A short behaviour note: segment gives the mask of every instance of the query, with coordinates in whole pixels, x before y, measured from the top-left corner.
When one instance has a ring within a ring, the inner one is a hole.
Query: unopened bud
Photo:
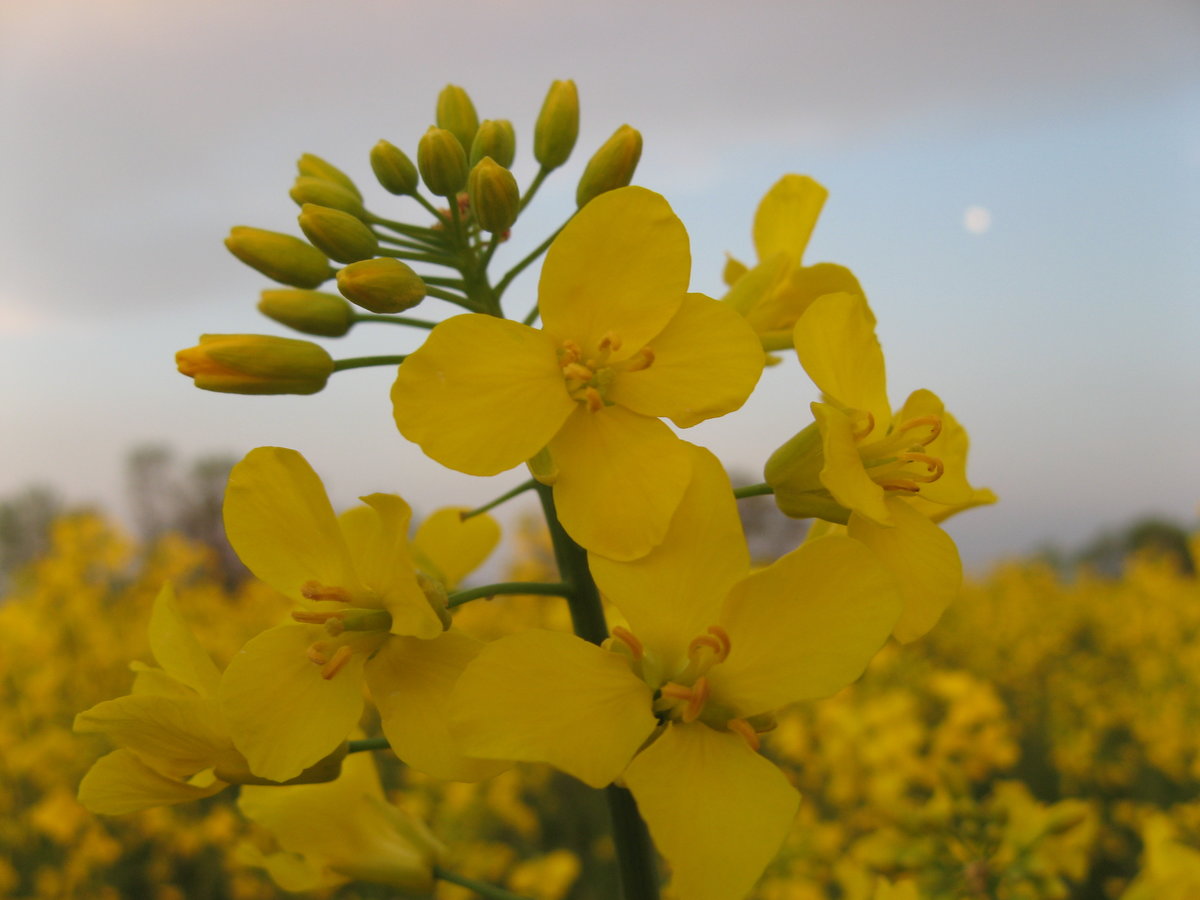
[[[355,216],[339,210],[312,204],[303,204],[298,220],[301,228],[312,244],[333,260],[343,263],[350,263],[374,257],[380,248],[375,234]]]
[[[259,311],[270,318],[293,329],[307,334],[329,337],[339,337],[345,335],[353,324],[354,310],[344,298],[331,294],[314,290],[263,290],[258,306]]]
[[[777,449],[766,462],[763,479],[772,487],[776,504],[785,515],[795,518],[819,518],[843,524],[848,521],[849,511],[835,500],[820,478],[825,462],[823,440],[819,426],[814,422]]]
[[[489,157],[484,157],[471,171],[468,181],[468,189],[471,211],[480,227],[486,231],[494,233],[502,232],[510,228],[516,220],[520,206],[519,188],[512,173]]]
[[[348,300],[372,312],[379,313],[394,313],[406,310],[418,304],[425,297],[426,285],[409,266],[389,256],[352,263],[337,273],[337,282],[339,290]]]
[[[466,153],[459,141],[449,130],[431,126],[419,142],[417,160],[421,176],[433,194],[445,197],[453,197],[465,186],[468,170]]]
[[[577,189],[577,206],[581,208],[598,195],[628,185],[631,181],[642,151],[642,137],[638,131],[627,125],[622,125],[599,149],[588,162]]]
[[[419,185],[417,167],[404,152],[386,140],[380,140],[370,151],[370,163],[378,181],[390,193],[398,195],[414,195]]]
[[[579,127],[579,105],[577,89],[573,80],[552,82],[536,122],[534,136],[534,156],[544,170],[551,170],[561,166],[567,161],[577,140]]]
[[[300,206],[309,203],[342,211],[361,219],[365,217],[365,210],[361,199],[343,186],[334,182],[312,176],[297,176],[289,195]]]
[[[465,153],[469,151],[479,126],[479,120],[474,106],[465,90],[457,85],[447,85],[440,93],[437,100],[436,117],[437,126],[450,132],[457,138]]]
[[[335,183],[345,188],[357,197],[361,203],[362,197],[361,193],[352,179],[338,168],[313,154],[303,154],[297,162],[297,168],[300,175],[314,177]]]
[[[300,288],[315,288],[332,276],[333,272],[325,255],[310,244],[291,235],[243,226],[234,226],[225,241],[227,248],[240,260],[273,280]]]
[[[470,149],[469,163],[474,167],[483,157],[489,157],[505,168],[510,168],[515,157],[515,132],[511,122],[507,120],[485,120],[479,127]]]
[[[202,335],[197,346],[176,352],[177,370],[193,379],[197,387],[210,391],[245,394],[313,394],[322,389],[333,370],[333,360],[323,348],[311,342],[287,338],[258,335]]]

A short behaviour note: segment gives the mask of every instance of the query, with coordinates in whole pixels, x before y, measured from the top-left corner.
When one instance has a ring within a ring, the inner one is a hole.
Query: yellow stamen
[[[744,719],[736,718],[728,721],[727,726],[729,730],[739,734],[753,751],[758,751],[762,745],[758,735],[750,724]]]
[[[724,652],[724,646],[718,638],[710,634],[705,634],[695,638],[689,643],[688,650],[688,657],[694,660],[702,648],[707,647],[719,658],[714,661],[719,662]]]
[[[620,337],[610,330],[603,337],[599,345],[599,350],[602,352],[610,351],[615,352],[619,350],[622,344]]]
[[[862,411],[861,413],[865,418],[862,426],[853,432],[853,438],[856,443],[860,442],[866,438],[874,430],[875,424],[875,420],[873,414],[868,411]]]
[[[647,346],[642,348],[630,358],[626,366],[626,371],[631,372],[643,370],[648,368],[655,362],[656,356],[654,351],[651,347]]]
[[[563,373],[565,377],[579,380],[583,382],[589,381],[595,376],[595,372],[587,367],[577,362],[572,362],[563,366]]]
[[[925,482],[932,482],[938,480],[944,472],[944,465],[941,459],[921,453],[905,453],[900,455],[899,459],[909,462],[918,462],[923,463],[927,466],[928,474],[908,473],[914,481]]]
[[[727,633],[723,627],[714,625],[708,628],[707,632],[717,638],[723,646],[723,651],[720,657],[717,661],[722,662],[727,658],[731,649],[731,642]]]
[[[326,680],[332,679],[345,665],[349,660],[353,653],[352,649],[346,645],[342,645],[337,650],[332,658],[325,664],[321,670],[321,676]]]
[[[683,713],[682,722],[687,723],[694,722],[701,712],[710,692],[707,678],[701,676],[692,687],[692,695]]]
[[[560,365],[564,367],[572,363],[578,362],[582,355],[582,350],[575,341],[568,339],[563,342],[559,351],[560,361]]]
[[[347,613],[346,609],[326,612],[300,611],[291,612],[291,616],[295,621],[308,624],[325,624],[332,619],[338,619],[343,618]]]
[[[596,388],[588,386],[584,392],[588,409],[591,412],[596,412],[603,408],[604,404],[600,393]]]
[[[640,640],[631,632],[627,629],[621,626],[614,626],[612,629],[612,636],[628,646],[635,660],[641,660],[644,656],[644,646]]]
[[[904,433],[923,426],[929,426],[931,430],[929,435],[918,442],[925,447],[939,436],[942,428],[942,421],[940,417],[935,415],[927,415],[910,419],[898,426],[897,432]]]
[[[914,481],[906,479],[890,479],[878,482],[885,490],[896,491],[903,491],[913,493],[919,493],[919,485]]]
[[[314,580],[310,580],[301,586],[301,594],[308,600],[326,600],[347,603],[351,602],[351,594],[346,588],[335,586],[325,586]]]
[[[324,642],[315,642],[306,649],[306,655],[308,659],[316,665],[323,666],[330,660],[326,652],[328,648]]]

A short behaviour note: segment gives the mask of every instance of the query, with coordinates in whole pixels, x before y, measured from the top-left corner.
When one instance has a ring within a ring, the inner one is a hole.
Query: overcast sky
[[[512,119],[518,131],[518,179],[529,183],[532,121],[553,78],[577,80],[584,120],[577,157],[546,187],[499,261],[517,259],[571,210],[575,179],[591,150],[624,121],[642,130],[646,147],[636,182],[664,193],[691,231],[694,289],[719,294],[724,251],[751,259],[750,223],[760,195],[786,171],[813,175],[831,192],[806,261],[839,261],[858,273],[877,313],[894,403],[919,386],[938,392],[973,435],[972,480],[995,488],[1003,503],[951,523],[966,557],[976,567],[1052,539],[1069,545],[1148,512],[1193,521],[1200,490],[1196,467],[1200,436],[1200,6],[1191,2],[888,0],[831,3],[559,2],[215,2],[211,0],[4,0],[0,5],[0,247],[0,498],[36,482],[55,485],[68,500],[122,508],[121,465],[130,447],[167,442],[185,459],[278,443],[305,452],[342,505],[371,490],[399,491],[420,508],[482,501],[524,477],[520,471],[490,481],[446,473],[394,433],[387,396],[391,371],[351,370],[314,398],[242,398],[202,393],[174,371],[172,354],[204,332],[285,333],[253,310],[263,279],[228,255],[221,240],[235,223],[294,232],[296,211],[287,194],[301,152],[319,153],[357,178],[375,212],[395,217],[414,214],[373,185],[366,152],[381,136],[413,152],[444,83],[465,85],[484,117]],[[764,456],[804,424],[814,391],[793,361],[770,370],[746,411],[688,433],[755,481]],[[419,338],[385,325],[329,344],[334,357],[408,351]],[[532,276],[514,296],[532,297]]]

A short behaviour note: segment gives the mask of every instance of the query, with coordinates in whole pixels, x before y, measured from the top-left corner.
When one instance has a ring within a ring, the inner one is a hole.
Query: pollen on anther
[[[321,677],[327,680],[332,679],[345,665],[349,660],[353,652],[351,648],[346,645],[342,645],[337,650],[332,658],[325,664],[321,670]]]
[[[595,387],[587,387],[584,392],[588,410],[591,412],[596,412],[603,408],[604,404],[600,393]]]
[[[608,351],[615,352],[619,350],[622,345],[620,337],[610,330],[602,338],[599,345],[600,352]]]
[[[301,595],[310,600],[325,600],[348,603],[351,599],[351,594],[347,589],[339,586],[325,586],[314,580],[310,580],[301,586]]]
[[[875,424],[875,419],[872,413],[868,411],[862,411],[862,414],[865,418],[863,426],[853,432],[853,438],[856,442],[860,442],[866,438],[874,430]]]
[[[645,346],[632,356],[625,370],[631,372],[647,369],[653,364],[656,358],[654,350],[650,346]]]
[[[644,646],[640,640],[629,630],[621,626],[614,626],[611,630],[612,636],[628,646],[635,660],[641,660],[644,656]]]
[[[911,419],[901,424],[897,430],[903,433],[924,426],[930,426],[930,433],[918,442],[923,445],[931,443],[939,436],[942,429],[942,421],[940,416],[934,415],[926,415]]]
[[[326,647],[322,642],[316,642],[308,647],[305,652],[308,659],[316,665],[323,666],[329,662],[329,658],[325,651]]]

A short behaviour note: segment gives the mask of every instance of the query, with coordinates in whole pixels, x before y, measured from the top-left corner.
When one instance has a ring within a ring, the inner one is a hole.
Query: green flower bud
[[[291,199],[299,205],[312,204],[343,211],[360,219],[365,218],[365,209],[360,198],[340,184],[312,176],[298,176],[289,192]]]
[[[470,149],[469,163],[472,167],[485,157],[490,157],[501,166],[510,168],[515,157],[515,132],[511,122],[507,120],[486,120],[480,125]]]
[[[386,140],[380,140],[370,151],[370,163],[378,181],[390,193],[398,195],[414,195],[419,185],[417,168],[405,153]]]
[[[240,260],[273,280],[300,288],[315,288],[332,276],[333,272],[325,255],[309,244],[291,235],[243,226],[234,226],[225,241],[227,248]]]
[[[784,514],[794,518],[819,518],[845,525],[851,512],[838,503],[819,479],[825,463],[822,435],[817,424],[813,423],[794,436],[771,455],[765,466],[764,479],[773,489],[777,506]]]
[[[330,258],[341,263],[350,263],[374,257],[380,248],[375,234],[354,215],[335,209],[307,203],[302,206],[298,221],[302,230],[312,243]]]
[[[577,140],[579,127],[579,105],[577,89],[573,80],[552,82],[536,122],[534,136],[534,156],[544,170],[550,170],[560,167],[567,161]]]
[[[196,387],[210,391],[245,394],[313,394],[322,389],[333,370],[333,360],[322,347],[308,341],[261,335],[202,335],[197,346],[179,351],[176,355],[178,371],[194,379]]]
[[[310,154],[303,154],[297,162],[297,167],[300,175],[314,177],[335,183],[345,188],[361,201],[363,196],[351,178],[339,169],[317,156]]]
[[[418,304],[425,297],[426,285],[409,266],[389,256],[352,263],[336,273],[339,291],[350,301],[372,312],[379,313],[394,313],[404,311]]]
[[[638,131],[627,125],[622,125],[597,151],[589,161],[577,187],[577,205],[580,209],[599,194],[628,185],[631,181],[642,151],[642,137]]]
[[[320,336],[337,337],[345,335],[353,324],[354,309],[342,297],[329,293],[304,290],[283,290],[263,290],[258,306],[260,312],[278,322],[303,333]]]
[[[455,85],[447,85],[440,93],[437,100],[436,117],[437,126],[450,132],[457,138],[465,153],[469,151],[479,126],[479,120],[474,105],[463,88]]]
[[[421,176],[433,194],[445,197],[455,196],[465,186],[468,170],[466,153],[457,139],[450,131],[431,126],[419,142],[417,160]]]
[[[470,208],[478,224],[483,230],[494,233],[506,231],[516,221],[519,210],[519,189],[512,173],[489,157],[484,157],[471,171],[468,181]]]

